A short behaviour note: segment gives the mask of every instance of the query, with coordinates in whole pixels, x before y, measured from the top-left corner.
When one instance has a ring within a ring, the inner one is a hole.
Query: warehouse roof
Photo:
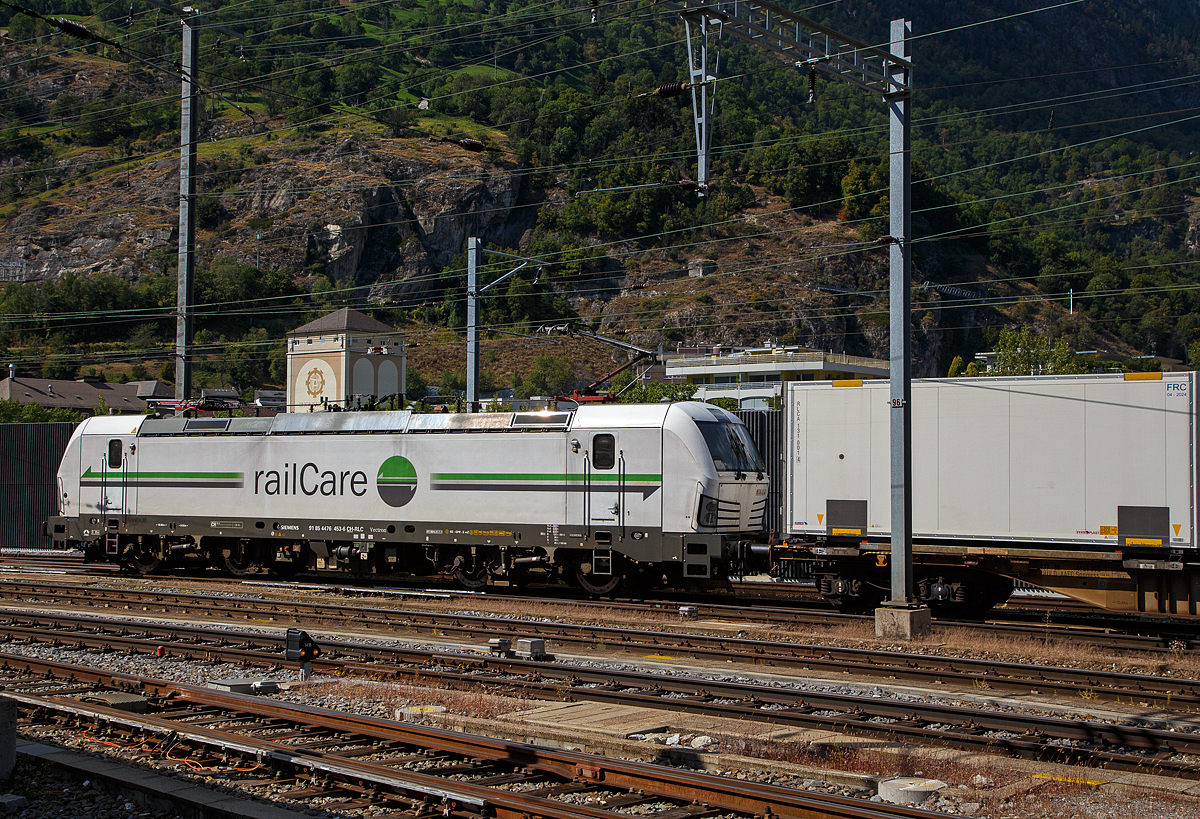
[[[289,335],[322,333],[337,331],[348,331],[372,333],[391,333],[396,332],[395,328],[351,308],[343,308],[313,321],[294,330],[290,331]]]

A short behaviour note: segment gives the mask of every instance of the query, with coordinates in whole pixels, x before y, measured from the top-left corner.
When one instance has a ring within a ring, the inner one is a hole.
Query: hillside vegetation
[[[619,2],[580,4],[438,0],[237,4],[211,0],[204,14],[247,39],[208,29],[202,34],[198,297],[198,340],[210,356],[197,381],[245,388],[279,382],[283,332],[347,303],[408,329],[425,380],[454,384],[465,314],[465,237],[482,236],[488,247],[537,260],[484,299],[493,385],[520,383],[535,373],[539,341],[518,338],[571,319],[646,346],[760,342],[764,339],[887,358],[887,258],[873,240],[887,232],[887,129],[882,100],[820,74],[811,105],[807,74],[728,35],[721,40],[713,183],[705,197],[691,185],[696,159],[690,98],[655,91],[688,78],[686,42],[679,16],[649,3]],[[1166,0],[1082,0],[1030,13],[1030,5],[994,0],[953,5],[847,1],[793,9],[868,43],[883,44],[893,17],[914,14],[914,347],[919,375],[945,375],[954,360],[994,347],[1001,329],[1025,327],[1074,349],[1185,359],[1200,335],[1200,221],[1194,136],[1200,117],[1200,9]],[[0,270],[15,278],[0,289],[0,350],[23,371],[65,376],[89,367],[111,376],[159,375],[173,333],[178,195],[178,18],[139,0],[123,5],[93,0],[25,0],[28,14],[0,5],[6,71],[0,77]],[[584,346],[566,355],[585,381],[606,370],[610,353]],[[104,42],[67,37],[52,24],[60,15],[86,26]],[[490,256],[485,282],[517,264]],[[688,275],[699,260],[710,262],[703,277]]]

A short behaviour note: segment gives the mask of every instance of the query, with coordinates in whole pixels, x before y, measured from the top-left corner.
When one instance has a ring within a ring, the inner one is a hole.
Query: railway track
[[[938,621],[938,627],[981,630],[993,635],[1032,641],[1068,640],[1082,645],[1171,655],[1200,648],[1200,639],[1191,623],[1141,621],[1130,625],[1140,633],[1117,632],[1106,626],[1064,627],[1043,620],[1040,624],[1016,623]],[[181,592],[77,587],[31,580],[0,580],[0,600],[33,599],[89,608],[116,605],[130,605],[168,612],[171,601],[187,600],[189,595]],[[715,619],[751,625],[816,626],[843,624],[873,627],[873,617],[802,608],[756,607],[748,601],[740,605],[705,602],[686,603],[697,619]],[[546,605],[546,598],[466,593],[443,589],[429,590],[371,586],[280,584],[262,581],[248,581],[238,585],[249,594],[306,590],[339,593],[348,598],[369,597],[391,602],[434,597],[462,599],[467,606],[481,599]],[[683,606],[675,601],[585,600],[571,600],[569,605],[608,618],[615,611],[677,618]],[[333,604],[272,600],[282,617],[296,617],[336,608]],[[229,617],[241,617],[251,602],[226,596],[213,603]],[[364,618],[383,608],[359,609]],[[190,595],[196,602],[214,600],[203,595]],[[221,577],[220,586],[228,587],[232,581]]]
[[[882,696],[879,690],[857,695],[829,691],[827,686],[801,681],[754,682],[731,675],[645,673],[610,664],[603,668],[571,662],[550,663],[480,656],[478,652],[458,653],[323,640],[324,655],[312,665],[325,673],[369,676],[416,677],[443,687],[485,687],[553,699],[589,700],[852,734],[926,744],[936,744],[1038,759],[1144,771],[1200,780],[1200,722],[1171,718],[1171,705],[1190,710],[1200,704],[1200,682],[1186,681],[1161,695],[1166,704],[1165,717],[1101,721],[1055,716],[1010,702],[986,707],[966,707],[949,698]],[[275,667],[284,665],[281,634],[238,634],[222,629],[107,621],[72,616],[28,615],[23,624],[0,623],[7,640],[38,641],[64,645]]]
[[[271,607],[230,607],[210,598],[195,608],[218,617],[236,612],[241,622],[344,628],[378,635],[408,636],[484,647],[492,638],[507,638],[514,645],[520,638],[539,637],[554,646],[588,654],[627,656],[641,660],[650,655],[660,662],[689,660],[712,664],[737,663],[774,670],[921,685],[949,686],[962,690],[1032,693],[1087,701],[1173,703],[1176,708],[1200,709],[1200,681],[1099,670],[1065,668],[876,650],[598,626],[559,624],[512,619],[419,612],[382,613],[377,610],[333,606],[283,613]],[[87,647],[101,647],[123,637],[123,649],[137,650],[137,640],[156,641],[170,649],[175,642],[211,642],[223,633],[204,626],[160,625],[69,614],[39,614],[0,610],[0,631],[10,639],[71,641]],[[354,643],[338,643],[343,654],[355,653]],[[406,663],[429,653],[400,654]],[[380,657],[382,649],[370,649],[363,657]],[[259,646],[273,646],[276,641],[268,637]]]
[[[783,819],[919,819],[938,815],[918,808],[888,805],[669,768],[462,734],[435,728],[371,718],[149,679],[101,672],[83,667],[0,655],[0,674],[8,695],[17,701],[25,728],[92,739],[99,745],[122,748],[125,759],[146,763],[162,761],[222,773],[227,784],[248,787],[268,783],[290,802],[319,800],[321,810],[385,809],[418,819],[441,817],[492,819],[621,819],[633,811],[667,819],[779,817]],[[103,704],[111,693],[123,694],[122,705],[130,705],[130,692],[146,713],[133,713]]]

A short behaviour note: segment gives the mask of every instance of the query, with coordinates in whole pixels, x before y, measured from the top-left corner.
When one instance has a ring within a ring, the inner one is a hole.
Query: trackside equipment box
[[[931,542],[1041,544],[1056,548],[1151,554],[1197,549],[1197,510],[1195,372],[917,380],[912,384],[913,541]],[[786,386],[786,448],[785,517],[788,536],[801,540],[849,541],[880,540],[890,537],[890,472],[889,385],[887,381],[794,382]]]

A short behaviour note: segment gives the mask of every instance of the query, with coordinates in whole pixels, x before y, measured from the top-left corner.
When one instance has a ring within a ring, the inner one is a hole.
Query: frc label
[[[1168,398],[1175,397],[1180,397],[1184,398],[1188,397],[1189,387],[1188,383],[1180,382],[1170,381],[1166,383],[1166,394]]]

